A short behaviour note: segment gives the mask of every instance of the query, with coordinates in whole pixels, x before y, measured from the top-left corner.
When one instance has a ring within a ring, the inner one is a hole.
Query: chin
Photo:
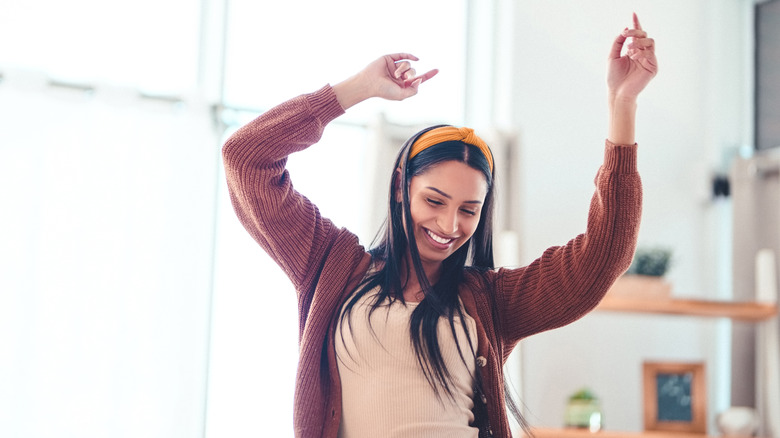
[[[447,251],[443,251],[437,250],[430,248],[424,246],[418,242],[418,249],[422,263],[441,263],[443,262],[455,254],[462,246],[462,243],[456,247],[448,249]]]

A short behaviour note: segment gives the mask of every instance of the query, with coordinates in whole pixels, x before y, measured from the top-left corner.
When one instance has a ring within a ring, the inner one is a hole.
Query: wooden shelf
[[[567,428],[563,429],[543,428],[533,428],[536,438],[715,438],[708,435],[679,433],[675,432],[626,432],[602,430],[598,432],[592,433],[584,429]]]
[[[759,322],[773,317],[778,314],[777,304],[750,302],[737,302],[662,298],[658,299],[638,298],[631,298],[623,296],[613,296],[607,295],[596,309],[603,311],[645,313],[710,317],[722,317],[751,322]]]

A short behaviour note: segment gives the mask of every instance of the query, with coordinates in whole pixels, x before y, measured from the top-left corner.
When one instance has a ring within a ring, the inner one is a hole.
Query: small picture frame
[[[658,362],[646,361],[643,365],[644,421],[645,431],[661,431],[706,434],[706,384],[704,363],[698,362],[693,363],[677,362]]]

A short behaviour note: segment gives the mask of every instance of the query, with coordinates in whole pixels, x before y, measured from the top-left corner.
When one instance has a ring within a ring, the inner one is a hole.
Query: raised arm
[[[318,276],[318,272],[333,247],[343,248],[348,246],[358,253],[357,240],[349,231],[336,229],[332,222],[321,216],[316,206],[294,189],[286,168],[287,157],[291,154],[305,149],[319,140],[326,125],[343,113],[346,108],[371,97],[401,100],[416,94],[418,86],[435,75],[436,70],[417,77],[410,63],[418,58],[408,54],[396,54],[380,57],[354,76],[332,87],[327,86],[313,93],[298,96],[271,109],[235,132],[226,142],[223,148],[223,157],[230,196],[238,218],[250,234],[283,269],[299,291],[309,289]],[[355,244],[339,244],[348,241]]]
[[[511,345],[521,338],[571,323],[583,316],[597,305],[617,277],[629,267],[636,245],[641,215],[642,192],[641,181],[637,172],[634,130],[637,97],[655,75],[657,70],[653,39],[648,38],[634,14],[634,28],[625,30],[614,40],[608,61],[609,129],[604,159],[595,179],[596,189],[590,205],[586,232],[576,237],[563,246],[549,248],[542,256],[525,268],[499,271],[496,277],[498,293],[496,297],[502,325],[507,343]],[[628,38],[634,39],[627,46],[626,54],[620,55]]]
[[[609,53],[607,78],[609,111],[609,125],[608,138],[613,144],[630,145],[635,144],[635,119],[637,104],[637,98],[640,93],[657,73],[658,67],[655,52],[655,43],[642,28],[635,13],[633,19],[633,29],[627,28],[616,37]],[[625,43],[629,38],[633,39],[626,47],[626,52],[622,54]]]

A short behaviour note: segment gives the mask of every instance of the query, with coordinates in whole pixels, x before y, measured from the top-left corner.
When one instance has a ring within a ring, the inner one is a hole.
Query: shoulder
[[[465,292],[473,295],[475,299],[482,300],[488,300],[495,294],[495,290],[500,280],[500,275],[498,269],[490,269],[471,267],[465,267],[460,287],[461,293]]]
[[[335,231],[335,234],[330,243],[322,270],[322,274],[327,274],[337,277],[346,277],[348,284],[356,277],[362,278],[370,267],[372,258],[370,253],[361,245],[357,236],[346,228],[340,228]]]
[[[463,283],[467,286],[480,286],[484,288],[493,289],[500,286],[500,282],[517,275],[521,275],[525,268],[510,268],[502,267],[487,269],[489,268],[465,267],[464,270]]]
[[[360,242],[356,234],[346,228],[335,228],[332,237],[323,243],[329,246],[326,258],[326,262],[330,264],[339,265],[350,266],[357,262],[366,259],[371,260],[371,255]]]
[[[464,271],[463,280],[461,286],[461,293],[467,293],[473,295],[475,300],[487,303],[499,302],[504,303],[509,297],[513,297],[517,301],[523,301],[524,291],[528,284],[529,280],[527,267],[515,268],[508,268],[504,267],[489,269],[483,269],[468,267]]]

